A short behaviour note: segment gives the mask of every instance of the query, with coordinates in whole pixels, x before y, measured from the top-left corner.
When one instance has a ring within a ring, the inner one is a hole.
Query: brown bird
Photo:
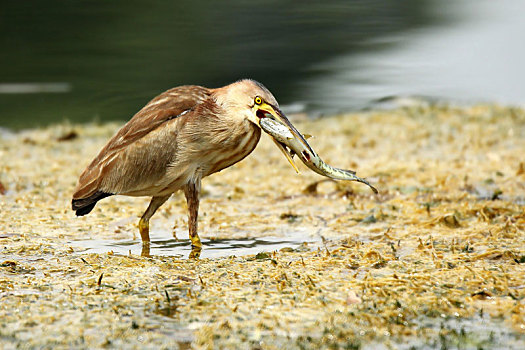
[[[192,256],[198,257],[202,246],[197,231],[199,196],[202,178],[222,170],[240,161],[254,150],[262,134],[259,122],[262,118],[270,118],[282,124],[297,138],[306,144],[305,140],[280,110],[276,98],[261,84],[252,80],[242,80],[217,89],[189,85],[177,87],[167,91],[154,98],[114,135],[81,175],[73,194],[72,207],[77,216],[87,215],[92,210],[98,201],[111,195],[152,196],[151,202],[138,223],[143,245],[143,255],[149,255],[149,221],[159,207],[175,192],[182,189],[186,197],[189,213],[189,234],[192,244]],[[294,167],[290,153],[274,139]]]

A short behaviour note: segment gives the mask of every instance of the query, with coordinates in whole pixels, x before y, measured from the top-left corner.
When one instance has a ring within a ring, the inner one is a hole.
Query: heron
[[[81,174],[73,194],[72,207],[78,217],[91,213],[98,201],[113,195],[140,196],[152,197],[148,207],[140,219],[138,225],[143,247],[142,254],[149,255],[150,238],[149,231],[151,217],[176,191],[182,190],[186,199],[188,210],[188,229],[192,247],[190,257],[198,258],[202,249],[202,244],[198,234],[198,221],[199,199],[202,179],[227,168],[242,160],[254,150],[261,136],[261,119],[268,119],[285,128],[288,135],[301,145],[309,146],[303,136],[292,124],[279,107],[277,100],[265,86],[254,80],[244,79],[219,88],[210,88],[194,85],[186,85],[173,88],[162,93],[151,100],[124,125],[109,141]],[[284,143],[269,134],[297,172],[297,168],[292,160],[294,153]]]

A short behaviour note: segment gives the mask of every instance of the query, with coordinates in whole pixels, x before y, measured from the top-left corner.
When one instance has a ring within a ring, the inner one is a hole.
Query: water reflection
[[[287,248],[298,249],[320,241],[321,237],[312,237],[298,231],[297,233],[290,233],[285,237],[262,237],[231,239],[201,239],[203,248],[199,258],[214,258],[228,256],[240,256],[254,254],[265,251],[269,252]],[[141,240],[125,240],[123,241],[92,239],[86,240],[77,240],[68,242],[68,244],[87,249],[81,253],[107,253],[111,251],[116,254],[125,255],[132,254],[140,256],[143,248]],[[187,258],[191,251],[191,241],[188,239],[156,239],[152,238],[150,249],[150,255],[171,256],[182,258]]]

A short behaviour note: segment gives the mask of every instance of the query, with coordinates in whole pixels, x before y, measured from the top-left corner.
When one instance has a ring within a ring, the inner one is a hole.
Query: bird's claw
[[[188,258],[191,259],[199,259],[202,249],[202,247],[197,247],[192,244],[192,248]]]
[[[142,243],[142,247],[141,256],[146,257],[151,257],[150,252],[150,242],[148,241],[143,241]]]
[[[196,234],[194,235],[190,235],[190,239],[192,243],[191,246],[191,251],[189,257],[191,259],[198,259],[200,256],[202,249],[202,243],[199,236]]]

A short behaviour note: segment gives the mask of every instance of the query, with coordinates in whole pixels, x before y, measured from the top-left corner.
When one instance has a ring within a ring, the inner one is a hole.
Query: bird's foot
[[[192,248],[195,248],[202,249],[202,244],[200,238],[196,233],[194,236],[190,235],[190,239],[192,243]]]
[[[143,242],[150,242],[149,231],[149,221],[142,218],[141,218],[138,225],[141,238]]]
[[[202,249],[203,248],[198,248],[192,245],[192,249],[188,257],[190,259],[199,259]]]
[[[138,225],[142,241],[142,247],[141,256],[148,257],[150,256],[150,247],[149,226],[149,221],[142,218],[141,218]]]
[[[191,247],[192,249],[189,256],[190,259],[198,259],[200,256],[202,249],[202,244],[198,235],[196,233],[194,236],[190,235],[190,239],[192,243]]]
[[[142,243],[142,247],[141,256],[146,257],[151,257],[150,252],[150,243],[148,240],[147,242],[143,241]]]

